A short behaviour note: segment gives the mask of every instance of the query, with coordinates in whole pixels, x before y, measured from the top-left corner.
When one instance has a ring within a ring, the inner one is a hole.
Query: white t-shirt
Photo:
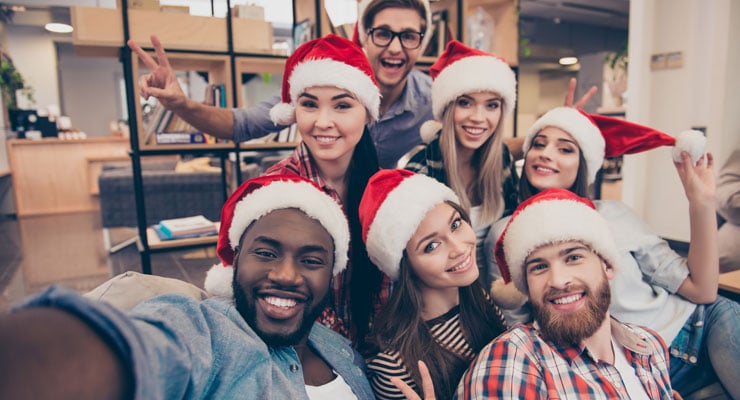
[[[336,378],[333,380],[321,386],[314,386],[306,385],[306,390],[309,398],[313,400],[342,399],[357,400],[356,396],[352,391],[350,387],[339,374],[335,372]]]
[[[615,357],[614,367],[616,368],[620,375],[631,400],[648,400],[650,399],[645,389],[637,376],[635,369],[629,363],[626,357],[622,346],[615,342],[614,338],[612,338],[612,346]]]

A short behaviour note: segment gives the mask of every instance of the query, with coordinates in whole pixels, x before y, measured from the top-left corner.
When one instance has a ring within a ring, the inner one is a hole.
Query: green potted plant
[[[16,96],[16,91],[21,90],[21,95],[27,98],[30,102],[34,103],[33,94],[33,89],[26,84],[21,74],[15,67],[12,62],[4,58],[0,62],[0,90],[4,104],[6,105],[7,109],[17,109]]]

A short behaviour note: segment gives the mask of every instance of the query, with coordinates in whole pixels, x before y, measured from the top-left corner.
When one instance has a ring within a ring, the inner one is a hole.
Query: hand
[[[577,81],[576,78],[571,78],[569,82],[568,89],[564,101],[564,106],[569,107],[579,108],[583,108],[598,91],[598,87],[594,85],[575,103],[573,102],[575,94],[575,90],[577,85]]]
[[[674,390],[672,390],[673,396],[675,400],[683,400],[683,398],[679,393],[678,391]]]
[[[714,204],[716,192],[716,187],[713,169],[714,160],[712,153],[707,153],[695,163],[693,163],[689,154],[685,151],[681,153],[681,163],[674,163],[689,202],[706,202],[709,204]]]
[[[172,110],[176,110],[185,106],[188,100],[181,88],[174,72],[164,51],[162,44],[156,36],[152,34],[151,41],[157,57],[156,61],[137,44],[132,39],[127,42],[128,46],[135,52],[143,63],[151,72],[139,78],[140,93],[142,97],[147,98],[151,96],[155,97],[166,109]]]
[[[434,389],[434,386],[429,372],[424,362],[420,360],[418,362],[418,366],[422,381],[422,393],[424,396],[424,400],[436,400]],[[399,378],[394,377],[389,380],[405,395],[408,400],[422,400],[415,391]]]

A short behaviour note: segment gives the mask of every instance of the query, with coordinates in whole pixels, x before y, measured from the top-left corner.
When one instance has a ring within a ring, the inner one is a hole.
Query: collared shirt
[[[585,347],[560,346],[544,339],[534,325],[517,325],[485,347],[463,377],[455,397],[462,399],[486,399],[491,398],[514,399],[629,399],[629,395],[618,371],[613,365],[595,359]],[[651,399],[672,399],[666,345],[654,331],[632,325],[625,325],[611,318],[611,331],[613,339],[623,347],[629,364],[634,367],[639,380]]]
[[[423,123],[433,119],[431,96],[431,78],[423,72],[413,69],[408,75],[405,87],[401,95],[377,121],[372,123],[368,127],[378,155],[380,168],[395,168],[397,162],[400,157],[422,142],[420,134],[420,128]],[[269,110],[276,104],[280,102],[280,96],[276,95],[249,108],[240,108],[232,110],[234,118],[234,140],[240,142],[263,136],[271,132],[279,131],[287,127],[273,124],[269,116]]]
[[[269,347],[248,325],[231,301],[214,297],[200,302],[180,294],[168,294],[147,300],[126,313],[104,302],[93,302],[67,290],[53,287],[17,307],[23,309],[35,307],[54,307],[78,316],[94,329],[121,357],[124,363],[132,372],[136,399],[297,399],[308,400],[301,362],[293,346]],[[372,391],[365,375],[363,358],[351,348],[349,341],[319,324],[314,324],[307,343],[352,389],[358,399],[374,399]]]
[[[350,281],[351,259],[346,269],[335,276],[332,282],[332,301],[319,318],[319,322],[355,342],[359,342],[359,338],[355,338],[353,334],[349,300],[350,302]],[[301,143],[290,156],[274,165],[265,172],[266,175],[293,174],[306,178],[314,182],[327,194],[339,203],[345,212],[340,195],[320,177],[318,168],[312,158],[305,143]],[[379,295],[374,305],[374,315],[376,315],[387,302],[392,286],[391,280],[384,273]]]

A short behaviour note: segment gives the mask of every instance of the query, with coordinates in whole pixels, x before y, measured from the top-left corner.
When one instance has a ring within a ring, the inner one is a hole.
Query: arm
[[[676,292],[690,301],[700,304],[713,302],[717,295],[719,268],[718,241],[717,237],[715,191],[715,184],[713,170],[713,157],[711,153],[706,153],[706,166],[702,158],[695,165],[685,151],[682,155],[682,162],[675,164],[689,203],[690,235],[690,245],[688,255],[688,261],[689,275]]]
[[[152,72],[139,78],[140,95],[145,98],[153,96],[166,108],[173,111],[176,115],[198,129],[223,139],[232,139],[234,135],[234,119],[232,110],[213,106],[208,106],[188,98],[182,90],[177,80],[174,70],[171,66],[162,45],[156,36],[152,35],[151,40],[157,56],[157,62],[132,40],[128,40],[128,45],[138,56],[143,63]]]
[[[66,312],[49,308],[38,308],[0,317],[0,364],[4,372],[0,376],[0,398],[15,399],[25,398],[44,399],[57,399],[63,393],[65,397],[78,399],[131,398],[133,389],[132,378],[124,363],[99,335],[80,319]]]
[[[721,168],[717,182],[717,191],[718,211],[726,220],[735,225],[740,225],[740,150],[735,150],[730,156],[725,165]]]

